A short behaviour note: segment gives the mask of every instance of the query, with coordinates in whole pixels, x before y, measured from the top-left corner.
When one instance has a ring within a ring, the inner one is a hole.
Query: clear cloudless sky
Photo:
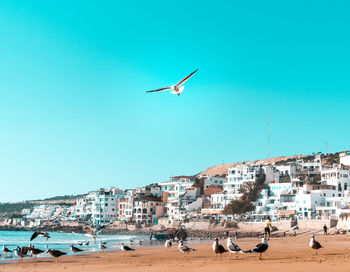
[[[168,179],[171,175],[194,174],[214,164],[267,158],[267,124],[269,115],[271,120],[270,157],[274,156],[325,152],[325,142],[328,142],[328,152],[350,149],[350,94],[349,90],[350,36],[349,1],[144,1],[7,1],[3,0],[0,6],[0,202],[43,198],[58,195],[83,193],[101,188],[117,187],[130,188]],[[173,84],[199,67],[199,71],[185,84],[186,88],[180,97],[167,92],[146,94],[145,91]]]

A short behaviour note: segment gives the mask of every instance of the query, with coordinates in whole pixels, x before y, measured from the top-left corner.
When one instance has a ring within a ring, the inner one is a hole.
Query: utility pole
[[[270,155],[270,133],[271,129],[270,118],[270,114],[268,117],[268,126],[267,131],[268,129],[267,134],[268,134],[267,137],[267,159],[269,159]]]
[[[328,142],[326,140],[325,144],[326,150],[326,154],[328,154]]]

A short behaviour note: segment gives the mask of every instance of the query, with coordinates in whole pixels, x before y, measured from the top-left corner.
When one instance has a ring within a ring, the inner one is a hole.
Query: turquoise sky
[[[0,182],[1,186],[0,201],[12,201],[86,192],[103,187],[115,186],[129,188],[168,179],[172,175],[196,173],[207,167],[215,164],[262,158],[267,157],[267,119],[271,117],[271,156],[324,152],[327,140],[329,153],[350,148],[349,104],[350,22],[349,1],[50,1],[0,1]],[[172,84],[200,66],[199,71],[185,84],[186,88],[180,98],[167,92],[148,94],[143,92]]]

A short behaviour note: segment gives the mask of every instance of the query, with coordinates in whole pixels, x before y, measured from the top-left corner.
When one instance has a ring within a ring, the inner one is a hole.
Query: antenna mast
[[[267,134],[268,132],[267,139],[267,158],[271,157],[270,156],[270,135],[271,127],[270,118],[270,114],[268,117],[268,129]]]

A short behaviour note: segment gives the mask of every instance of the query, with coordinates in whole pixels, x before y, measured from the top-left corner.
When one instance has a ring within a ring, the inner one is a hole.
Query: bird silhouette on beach
[[[247,253],[252,253],[257,252],[255,253],[260,253],[259,258],[259,260],[262,260],[262,253],[266,251],[268,248],[268,244],[265,239],[266,238],[262,238],[262,242],[258,244],[253,248],[249,250],[245,251],[242,252]]]
[[[310,240],[309,245],[311,248],[315,250],[315,255],[319,254],[318,253],[317,251],[321,248],[322,248],[322,245],[317,241],[315,239],[314,235],[312,235]]]
[[[68,253],[58,250],[53,250],[49,249],[45,252],[48,253],[57,261],[55,262],[58,262],[58,258],[62,256],[67,254]]]
[[[223,247],[223,246],[219,244],[219,239],[217,238],[215,238],[215,240],[212,246],[213,251],[215,256],[215,260],[216,260],[218,253],[221,257],[222,260],[222,254],[228,251]]]
[[[188,254],[190,252],[196,251],[196,249],[191,248],[183,244],[183,240],[180,240],[178,246],[179,251],[184,254]]]
[[[121,249],[124,253],[125,256],[127,252],[129,251],[133,251],[136,249],[131,248],[128,246],[124,245],[124,243],[121,243]]]

